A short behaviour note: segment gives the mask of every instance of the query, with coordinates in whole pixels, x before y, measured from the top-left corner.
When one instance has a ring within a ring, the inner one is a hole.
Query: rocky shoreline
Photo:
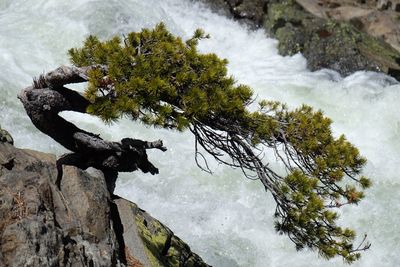
[[[373,1],[321,0],[317,1],[301,0],[286,0],[282,1],[268,0],[200,0],[207,4],[215,11],[242,22],[253,28],[264,28],[267,33],[279,41],[278,49],[280,54],[284,56],[302,53],[307,59],[308,68],[313,71],[325,68],[333,69],[343,75],[348,75],[356,71],[372,71],[383,72],[400,81],[400,8],[396,1]]]
[[[197,255],[191,251],[188,245],[175,235],[170,229],[141,209],[134,203],[109,193],[102,173],[94,169],[84,171],[72,166],[64,166],[61,190],[54,184],[57,175],[55,155],[14,147],[12,138],[6,130],[0,130],[0,266],[127,266],[131,267],[166,266],[209,266]]]

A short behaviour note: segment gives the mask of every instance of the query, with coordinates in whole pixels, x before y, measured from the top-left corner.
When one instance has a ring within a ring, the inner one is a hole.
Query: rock
[[[279,41],[278,50],[281,55],[292,55],[300,52],[307,58],[308,68],[313,71],[323,68],[329,68],[337,71],[343,75],[348,75],[356,71],[363,70],[382,72],[392,76],[398,80],[400,80],[400,31],[400,18],[398,14],[393,15],[393,11],[382,12],[377,10],[375,1],[331,0],[321,0],[317,1],[309,0],[287,0],[283,1],[273,0],[266,1],[238,0],[219,0],[219,7],[239,21],[245,21],[255,27],[262,25],[268,33]],[[255,14],[253,15],[240,16],[240,10],[247,10],[242,14]],[[202,0],[209,3],[214,1]]]
[[[227,0],[228,4],[235,18],[242,20],[246,20],[248,24],[251,21],[253,25],[257,27],[261,26],[263,22],[263,18],[266,7],[267,9],[268,0]]]
[[[57,175],[55,155],[24,149],[18,149],[8,142],[0,142],[0,266],[161,266],[208,266],[166,227],[129,201],[110,195],[101,172],[95,170],[83,171],[73,166],[64,166],[61,192],[54,183]]]
[[[328,19],[317,17],[306,11],[294,1],[283,1],[278,3],[274,3],[269,6],[264,25],[267,30],[275,37],[279,40],[278,51],[283,55],[291,55],[300,52],[307,58],[307,62],[309,70],[317,70],[323,68],[327,68],[335,70],[344,75],[348,75],[359,70],[365,70],[383,72],[388,74],[400,80],[400,53],[382,41],[358,30],[354,25],[344,22],[338,22]]]
[[[391,0],[393,1],[385,0],[379,0],[377,4],[377,8],[380,10],[386,10],[390,9],[394,11],[400,12],[400,1],[398,0]]]
[[[307,0],[297,0],[296,2],[300,5],[308,12],[312,14],[317,17],[322,18],[328,18],[326,12],[327,12],[327,8],[324,8],[324,6],[320,4],[324,2],[323,1]],[[335,8],[339,7],[341,5],[336,5]]]
[[[0,143],[0,158],[5,159],[1,162],[0,191],[1,204],[0,208],[1,220],[0,235],[1,239],[0,256],[0,266],[122,266],[119,253],[119,243],[113,229],[113,222],[110,216],[110,197],[103,179],[93,176],[74,167],[64,167],[63,191],[59,191],[54,184],[54,180],[57,175],[55,165],[56,157],[52,155],[29,150],[16,149],[10,143]],[[13,161],[7,166],[3,163]]]
[[[400,11],[400,0],[394,1],[379,1],[378,4],[374,1],[366,1],[336,0],[336,2],[328,1],[296,0],[296,2],[304,8],[308,12],[318,17],[329,19],[330,18],[340,22],[348,22],[356,26],[360,30],[370,35],[383,40],[394,48],[400,52],[400,40],[398,36],[400,35],[400,17],[398,11]],[[337,4],[337,7],[332,7],[332,4]],[[390,6],[393,8],[388,8]]]
[[[229,17],[232,17],[241,22],[249,26],[254,29],[260,27],[263,23],[263,19],[269,0],[201,0],[210,6],[213,11]]]
[[[14,143],[12,136],[5,130],[3,128],[2,130],[0,125],[0,127],[0,142],[6,142],[12,144]]]
[[[225,16],[229,18],[233,18],[233,15],[229,7],[227,0],[197,0],[197,1],[205,3],[212,11],[218,14]]]
[[[145,262],[151,266],[171,266],[204,267],[209,266],[196,254],[192,252],[187,244],[185,243],[168,228],[160,222],[152,217],[133,203],[121,198],[115,200],[120,216],[122,222],[124,226],[124,238],[127,253],[136,258]],[[142,239],[143,243],[134,241]]]

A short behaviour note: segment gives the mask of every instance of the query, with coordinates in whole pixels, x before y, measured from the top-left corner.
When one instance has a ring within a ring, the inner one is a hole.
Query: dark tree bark
[[[53,71],[41,76],[30,86],[22,90],[18,97],[23,104],[28,115],[35,126],[41,131],[51,137],[66,148],[74,152],[63,155],[57,162],[58,175],[57,180],[58,187],[61,187],[62,165],[73,165],[82,169],[93,167],[103,171],[105,175],[109,189],[112,193],[118,173],[119,172],[131,172],[139,169],[146,173],[157,174],[158,170],[148,159],[146,152],[147,149],[155,148],[165,151],[166,149],[163,145],[161,140],[150,142],[129,138],[125,138],[118,142],[113,142],[104,140],[97,135],[83,130],[59,116],[58,113],[62,111],[72,111],[86,113],[86,109],[90,103],[86,98],[79,93],[65,87],[66,84],[84,82],[88,80],[87,75],[89,70],[93,68],[100,68],[105,74],[108,69],[104,66],[94,66],[81,68],[62,66]]]

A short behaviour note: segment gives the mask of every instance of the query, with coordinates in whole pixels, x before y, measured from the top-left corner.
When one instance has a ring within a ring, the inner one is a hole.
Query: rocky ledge
[[[211,6],[215,11],[234,18],[249,25],[253,28],[263,27],[269,35],[279,40],[278,50],[281,55],[292,55],[301,52],[307,59],[308,68],[313,71],[323,68],[333,69],[344,75],[348,75],[356,71],[363,70],[382,72],[400,80],[400,1],[377,1],[323,0],[285,0],[281,1],[275,0],[201,0]]]
[[[14,148],[11,136],[5,131],[0,129],[0,266],[128,266],[132,267],[149,266],[208,266],[200,257],[192,252],[187,244],[180,239],[168,228],[133,203],[109,193],[102,173],[94,169],[84,171],[72,166],[65,166],[60,191],[54,183],[57,175],[55,155],[24,149]]]

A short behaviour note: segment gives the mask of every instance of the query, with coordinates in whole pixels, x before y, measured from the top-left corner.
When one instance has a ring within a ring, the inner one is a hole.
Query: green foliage
[[[251,89],[244,85],[236,85],[232,77],[227,76],[227,61],[220,59],[214,54],[200,54],[196,47],[199,39],[208,38],[202,30],[197,30],[192,38],[185,42],[168,32],[163,24],[159,24],[152,30],[144,29],[140,32],[133,32],[123,39],[116,38],[103,42],[92,36],[88,37],[82,48],[69,50],[71,61],[75,66],[106,65],[109,69],[105,75],[99,68],[89,72],[89,84],[84,95],[92,102],[87,111],[107,121],[114,121],[124,115],[152,126],[181,130],[190,129],[196,138],[196,152],[198,143],[218,161],[243,170],[247,177],[255,175],[272,194],[276,202],[276,230],[289,236],[299,250],[306,247],[316,250],[324,257],[342,256],[345,261],[352,262],[360,257],[359,251],[367,249],[369,245],[354,247],[355,231],[337,226],[338,213],[334,210],[346,204],[357,204],[364,196],[363,190],[371,185],[370,179],[360,175],[365,162],[358,150],[342,136],[334,138],[331,131],[331,120],[325,117],[322,112],[305,105],[291,111],[283,103],[263,100],[259,104],[259,109],[251,113],[246,107],[254,100]],[[262,160],[260,152],[264,147],[272,149],[285,166],[288,174],[284,177],[271,170]],[[223,154],[230,156],[231,161],[227,161]]]
[[[212,112],[243,110],[245,105],[250,99],[252,94],[250,89],[244,85],[234,86],[233,78],[227,77],[226,60],[221,60],[214,54],[199,54],[196,49],[198,40],[207,37],[202,30],[197,30],[192,38],[184,42],[167,31],[162,23],[153,30],[146,29],[138,33],[130,33],[123,41],[117,37],[105,42],[101,42],[95,37],[89,36],[82,49],[71,49],[69,53],[73,64],[77,66],[85,66],[97,64],[107,65],[109,70],[106,77],[99,71],[91,71],[90,76],[90,83],[85,96],[93,102],[88,111],[99,116],[106,121],[115,120],[126,114],[133,119],[138,119],[147,124],[167,128],[186,129],[193,118],[201,118]]]

